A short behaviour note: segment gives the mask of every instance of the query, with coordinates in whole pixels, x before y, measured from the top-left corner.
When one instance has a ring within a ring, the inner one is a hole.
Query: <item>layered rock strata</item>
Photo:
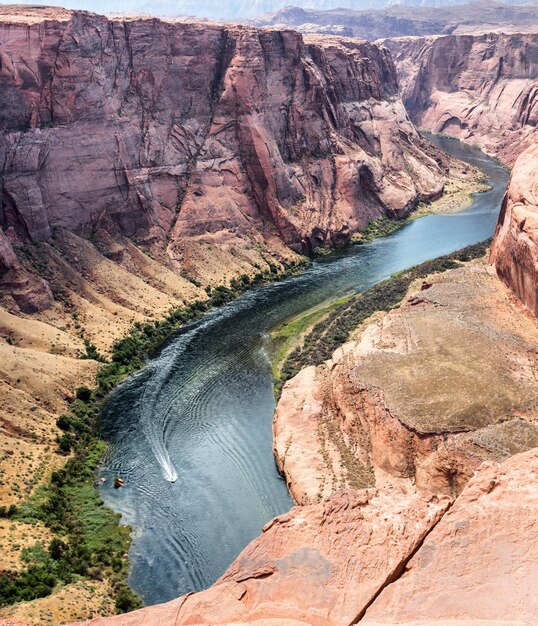
[[[274,419],[275,456],[295,501],[301,504],[318,502],[340,488],[397,485],[457,496],[481,462],[487,459],[499,460],[538,445],[538,389],[535,374],[538,369],[538,329],[533,321],[521,315],[485,265],[475,263],[431,278],[413,290],[401,306],[366,328],[358,341],[347,343],[324,365],[306,368],[284,386]]]
[[[491,258],[501,279],[517,297],[534,315],[538,317],[538,143],[534,143],[516,160],[508,190],[503,203],[492,247]]]
[[[30,9],[17,14],[7,7],[0,12],[1,55],[0,148],[2,236],[0,243],[2,269],[14,266],[13,246],[49,241],[57,229],[65,229],[88,238],[101,231],[130,238],[144,246],[161,251],[165,240],[164,258],[175,270],[181,270],[191,244],[217,245],[236,255],[262,244],[271,249],[271,237],[305,253],[317,246],[347,243],[352,234],[380,215],[404,216],[420,198],[435,196],[442,190],[443,176],[435,154],[418,136],[398,99],[395,69],[387,52],[371,44],[348,40],[305,39],[297,33],[200,24],[168,23],[152,20],[113,21],[87,13]]]
[[[538,120],[538,34],[516,34],[488,33],[479,35],[459,35],[386,39],[382,42],[391,52],[398,70],[402,97],[413,122],[421,128],[434,132],[452,135],[479,146],[511,165],[522,150],[532,142]]]

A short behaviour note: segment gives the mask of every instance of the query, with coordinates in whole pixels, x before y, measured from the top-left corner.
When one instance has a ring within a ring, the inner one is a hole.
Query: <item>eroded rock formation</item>
[[[454,623],[498,623],[537,624],[538,598],[535,591],[538,580],[536,564],[538,560],[538,527],[536,520],[538,505],[538,449],[516,456],[500,465],[484,464],[443,519],[428,536],[417,553],[406,566],[406,571],[400,579],[386,587],[366,613],[363,624],[399,624],[414,621],[430,625],[453,619]]]
[[[501,459],[538,445],[538,390],[534,373],[538,368],[535,348],[538,344],[538,330],[534,322],[519,314],[485,264],[475,264],[432,277],[409,296],[402,306],[366,328],[357,342],[350,342],[335,352],[332,360],[321,366],[306,368],[284,386],[274,420],[275,455],[296,503],[315,503],[341,488],[404,484],[438,493],[457,495],[484,459]]]
[[[480,35],[457,35],[434,37],[408,37],[382,40],[391,52],[398,70],[402,96],[411,118],[418,127],[434,132],[449,134],[478,145],[511,165],[522,150],[532,142],[538,120],[538,35],[510,35],[489,33]]]
[[[491,258],[501,279],[531,312],[538,317],[538,143],[534,143],[516,160],[508,190],[503,203],[492,247]]]
[[[290,513],[277,518],[265,527],[263,535],[248,546],[221,579],[206,592],[191,595],[161,607],[150,608],[139,614],[117,618],[118,624],[223,624],[237,622],[250,623],[260,619],[291,620],[313,626],[353,623],[375,597],[386,582],[397,573],[450,506],[450,498],[413,494],[399,497],[374,490],[339,492],[321,505],[294,508]],[[94,620],[91,624],[109,623],[107,620]]]

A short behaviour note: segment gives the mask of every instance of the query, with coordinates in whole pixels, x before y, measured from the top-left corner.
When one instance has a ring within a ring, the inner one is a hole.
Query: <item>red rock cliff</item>
[[[534,143],[518,158],[514,166],[510,183],[500,214],[492,247],[491,258],[501,279],[528,309],[538,316],[538,143]]]
[[[391,52],[398,70],[402,97],[413,122],[423,129],[456,136],[467,142],[475,143],[511,165],[519,153],[531,142],[538,120],[538,35],[483,34],[422,37],[409,37],[382,40]]]
[[[420,197],[438,193],[444,180],[439,167],[409,121],[398,96],[395,69],[387,51],[366,42],[335,39],[307,39],[294,32],[263,31],[252,28],[163,22],[155,19],[114,21],[93,14],[31,8],[14,15],[6,7],[0,14],[0,150],[2,237],[2,268],[14,262],[10,245],[48,240],[57,227],[88,237],[101,229],[147,243],[169,237],[168,256],[179,267],[182,261],[182,242],[195,240],[248,246],[262,234],[266,241],[275,235],[297,251],[344,243],[370,220],[385,214],[401,217]]]

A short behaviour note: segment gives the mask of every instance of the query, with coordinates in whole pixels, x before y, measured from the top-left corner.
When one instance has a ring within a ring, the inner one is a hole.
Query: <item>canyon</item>
[[[421,138],[415,127],[448,134],[479,145],[514,167],[491,249],[492,266],[479,259],[413,284],[400,306],[369,321],[325,363],[305,369],[285,384],[273,421],[275,457],[297,507],[272,520],[210,589],[119,617],[90,619],[86,624],[363,624],[515,625],[536,624],[538,472],[538,361],[538,224],[536,122],[536,36],[517,34],[453,35],[385,40],[378,43],[252,27],[137,19],[115,19],[58,9],[0,7],[0,176],[1,400],[2,503],[18,504],[66,460],[55,452],[56,419],[72,401],[74,387],[92,384],[101,365],[84,354],[90,342],[104,354],[134,323],[152,321],[207,295],[207,290],[275,265],[280,271],[298,262],[298,255],[345,245],[369,223],[383,217],[404,218],[421,202],[440,198],[455,162]],[[77,582],[17,619],[71,621],[113,611],[105,581],[96,580],[90,590]],[[5,567],[21,568],[20,549],[49,538],[46,528],[24,529],[19,522],[3,521],[18,538],[19,551]],[[76,593],[85,594],[85,610],[67,600]]]
[[[275,454],[297,506],[267,524],[260,538],[253,541],[209,590],[116,618],[97,618],[84,623],[88,626],[151,624],[366,624],[449,625],[491,624],[518,626],[536,623],[536,571],[538,443],[536,389],[538,330],[535,319],[512,292],[504,289],[499,277],[483,258],[415,282],[399,308],[375,316],[356,331],[356,338],[338,349],[329,362],[303,370],[284,386],[274,419]],[[533,192],[532,179],[526,175],[536,161],[532,148],[517,161],[505,201],[517,208],[522,196]],[[518,243],[499,238],[509,213],[502,213],[493,246],[495,257],[517,255]]]
[[[538,91],[538,38],[531,34],[516,34],[489,33],[480,35],[451,35],[435,37],[386,39],[381,41],[391,52],[397,67],[402,97],[412,120],[418,127],[432,132],[448,134],[477,145],[511,166],[525,148],[534,142],[538,115],[537,95]]]
[[[95,356],[110,355],[111,347],[136,324],[151,323],[193,302],[207,300],[209,291],[238,278],[266,272],[275,276],[300,262],[299,253],[343,244],[377,217],[405,217],[420,201],[438,197],[449,175],[450,160],[421,138],[409,120],[398,94],[395,68],[388,53],[371,43],[309,37],[294,33],[195,23],[168,23],[153,19],[111,20],[101,16],[52,8],[0,7],[0,216],[1,373],[0,401],[3,408],[0,434],[2,506],[16,506],[30,498],[67,459],[58,450],[58,418],[71,409],[76,387],[91,387],[101,366]],[[92,581],[90,592],[82,580],[39,602],[30,620],[72,620],[112,609],[107,581]],[[23,571],[22,551],[49,534],[43,524],[4,519],[1,532],[6,539],[6,572]],[[80,596],[81,603],[66,602],[66,596]]]

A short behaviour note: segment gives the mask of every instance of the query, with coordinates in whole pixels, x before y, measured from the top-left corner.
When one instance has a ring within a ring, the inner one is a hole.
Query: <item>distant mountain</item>
[[[316,33],[342,35],[372,40],[403,36],[420,36],[444,34],[475,34],[487,32],[524,33],[538,33],[538,4],[518,5],[510,5],[494,0],[486,0],[455,6],[446,6],[442,9],[431,7],[392,6],[381,10],[354,11],[349,9],[337,9],[325,11],[289,7],[274,13],[255,18],[252,23],[261,26],[289,27],[304,33]]]
[[[291,5],[300,9],[329,10],[336,9],[367,10],[398,6],[398,11],[403,7],[437,7],[461,4],[461,0],[113,0],[32,0],[24,1],[17,4],[60,6],[72,9],[81,9],[103,14],[117,13],[142,14],[161,16],[169,16],[186,15],[216,19],[241,20],[255,17],[267,13],[273,13]],[[510,0],[509,4],[523,4],[518,0]],[[0,5],[13,3],[0,0]]]

